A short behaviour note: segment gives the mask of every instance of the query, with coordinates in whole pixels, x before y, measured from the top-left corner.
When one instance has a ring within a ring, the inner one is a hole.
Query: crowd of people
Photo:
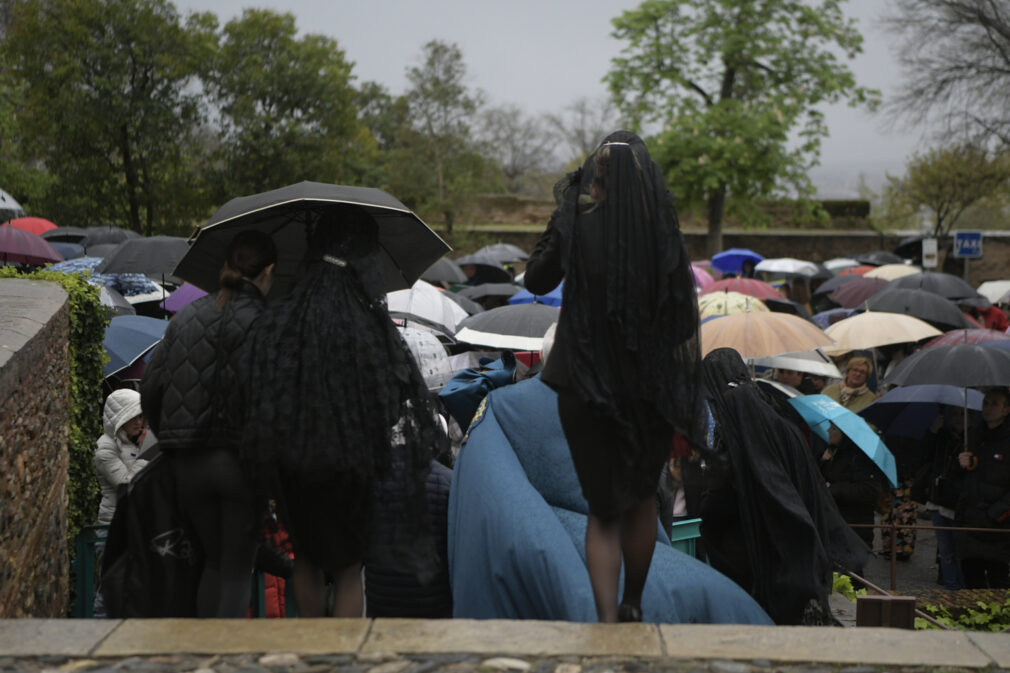
[[[776,623],[831,624],[827,601],[833,570],[861,570],[873,545],[876,516],[915,518],[915,500],[923,504],[935,524],[968,529],[937,531],[940,566],[945,587],[1009,587],[1010,536],[976,530],[1010,527],[1010,393],[1004,388],[987,391],[978,423],[951,410],[933,424],[923,442],[898,453],[900,491],[887,487],[884,475],[851,438],[834,426],[826,441],[816,436],[780,394],[761,386],[736,350],[718,349],[701,358],[695,283],[670,193],[639,137],[617,131],[556,188],[557,208],[526,267],[525,284],[533,294],[547,294],[564,279],[562,311],[539,377],[556,395],[556,408],[541,411],[558,417],[587,509],[584,559],[599,621],[641,621],[643,594],[657,542],[657,522],[701,518],[700,557],[745,589]],[[254,229],[241,232],[230,243],[218,291],[187,306],[174,317],[145,370],[139,393],[122,389],[109,395],[95,460],[103,496],[98,521],[113,524],[108,546],[121,556],[135,530],[114,524],[118,493],[139,473],[160,471],[171,485],[169,502],[200,556],[187,617],[243,617],[249,613],[251,571],[261,567],[290,578],[298,615],[447,617],[453,614],[447,546],[447,503],[453,478],[450,419],[418,350],[390,320],[384,304],[376,224],[362,208],[340,204],[310,213],[308,252],[289,294],[267,302],[279,257],[274,239]],[[777,381],[803,394],[823,394],[855,413],[879,398],[878,355],[855,353],[844,359],[842,380],[790,370],[775,370]],[[122,612],[109,560],[105,565],[112,613]],[[158,443],[141,457],[148,427]]]

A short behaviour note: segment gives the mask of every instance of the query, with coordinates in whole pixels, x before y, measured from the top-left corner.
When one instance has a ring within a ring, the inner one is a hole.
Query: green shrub
[[[1007,596],[1002,603],[995,601],[976,601],[977,609],[969,607],[954,614],[944,606],[927,604],[922,606],[922,610],[928,613],[940,623],[951,628],[966,631],[998,632],[1010,629],[1010,596]],[[928,630],[941,628],[922,618],[915,618],[915,626],[916,630]]]

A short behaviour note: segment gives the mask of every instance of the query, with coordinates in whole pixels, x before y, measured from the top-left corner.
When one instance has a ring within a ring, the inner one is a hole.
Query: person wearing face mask
[[[141,395],[134,390],[123,389],[112,392],[106,400],[103,413],[103,435],[98,438],[94,459],[102,497],[98,514],[98,524],[110,525],[117,503],[117,491],[119,486],[127,483],[147,464],[147,460],[139,459],[140,449],[147,431],[141,409]]]

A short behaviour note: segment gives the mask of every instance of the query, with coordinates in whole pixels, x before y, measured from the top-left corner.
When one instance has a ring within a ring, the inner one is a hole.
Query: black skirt
[[[643,435],[647,438],[643,446],[631,446],[624,437],[617,423],[595,411],[570,388],[558,388],[558,408],[560,419],[584,496],[593,515],[605,521],[615,520],[636,504],[655,495],[664,463],[669,459],[673,446],[673,429],[665,423],[658,413],[651,414]]]

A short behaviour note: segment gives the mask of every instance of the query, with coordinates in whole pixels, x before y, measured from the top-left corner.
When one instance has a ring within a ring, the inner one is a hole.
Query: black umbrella
[[[513,280],[512,276],[494,257],[481,253],[474,253],[454,260],[456,264],[462,268],[467,265],[473,265],[475,269],[474,276],[468,281],[473,284],[492,283],[507,283]]]
[[[385,291],[409,288],[433,263],[449,251],[450,247],[415,214],[394,197],[379,189],[310,182],[303,182],[264,193],[233,199],[220,208],[196,234],[189,251],[176,267],[176,275],[209,292],[218,289],[218,275],[225,259],[228,246],[236,233],[251,228],[270,234],[277,244],[279,256],[272,293],[281,295],[293,286],[297,272],[305,257],[307,242],[307,227],[315,226],[326,211],[351,205],[359,207],[373,219],[378,228]]]
[[[98,244],[86,248],[85,255],[89,257],[97,257],[103,259],[112,255],[122,244],[120,243],[107,243],[103,244]]]
[[[895,288],[889,288],[877,292],[866,300],[866,310],[904,314],[918,318],[946,332],[953,329],[973,327],[956,304],[941,296],[922,290]]]
[[[434,263],[421,275],[421,279],[431,283],[446,282],[453,284],[464,283],[467,281],[467,277],[456,263],[452,260],[443,256]]]
[[[510,305],[493,309],[471,316],[460,323],[456,335],[456,341],[495,348],[521,350],[539,350],[542,344],[542,339],[550,325],[559,320],[560,308],[535,303]]]
[[[458,292],[446,292],[446,296],[464,309],[470,316],[485,311],[485,308],[475,301],[459,294]]]
[[[132,238],[124,242],[95,269],[96,273],[138,273],[150,276],[161,277],[171,275],[176,265],[188,251],[189,247],[186,238],[169,236],[156,236],[148,238]]]
[[[477,250],[474,254],[490,256],[500,264],[523,262],[529,258],[530,255],[516,245],[498,242],[498,243],[486,246]]]
[[[1010,386],[1010,350],[987,347],[975,344],[961,344],[949,346],[941,346],[918,351],[901,362],[890,375],[885,378],[885,383],[895,385],[944,384],[967,388],[974,388],[998,386]]]
[[[44,232],[41,236],[51,243],[55,242],[74,243],[78,243],[88,235],[88,231],[82,228],[70,226],[60,227]]]
[[[500,297],[509,298],[519,292],[523,288],[513,283],[485,283],[464,288],[458,291],[459,295],[475,301],[487,297]]]
[[[905,276],[891,280],[885,290],[896,289],[919,289],[936,294],[959,303],[966,303],[962,300],[977,302],[981,296],[976,290],[963,280],[955,275],[939,272],[926,271]],[[986,304],[989,305],[987,300],[982,297]],[[982,305],[983,308],[988,306]]]
[[[891,252],[880,250],[853,256],[854,259],[862,264],[876,266],[882,266],[886,264],[900,264],[904,263],[904,259]]]
[[[770,311],[774,312],[789,313],[803,318],[812,321],[812,316],[809,310],[801,303],[786,299],[780,299],[771,298],[762,300]]]
[[[813,292],[814,295],[829,294],[843,285],[860,277],[859,275],[853,274],[835,276],[821,283]]]
[[[128,239],[141,237],[137,232],[119,227],[109,226],[98,226],[85,228],[86,236],[78,242],[87,249],[92,246],[106,244],[116,244],[121,243]]]

